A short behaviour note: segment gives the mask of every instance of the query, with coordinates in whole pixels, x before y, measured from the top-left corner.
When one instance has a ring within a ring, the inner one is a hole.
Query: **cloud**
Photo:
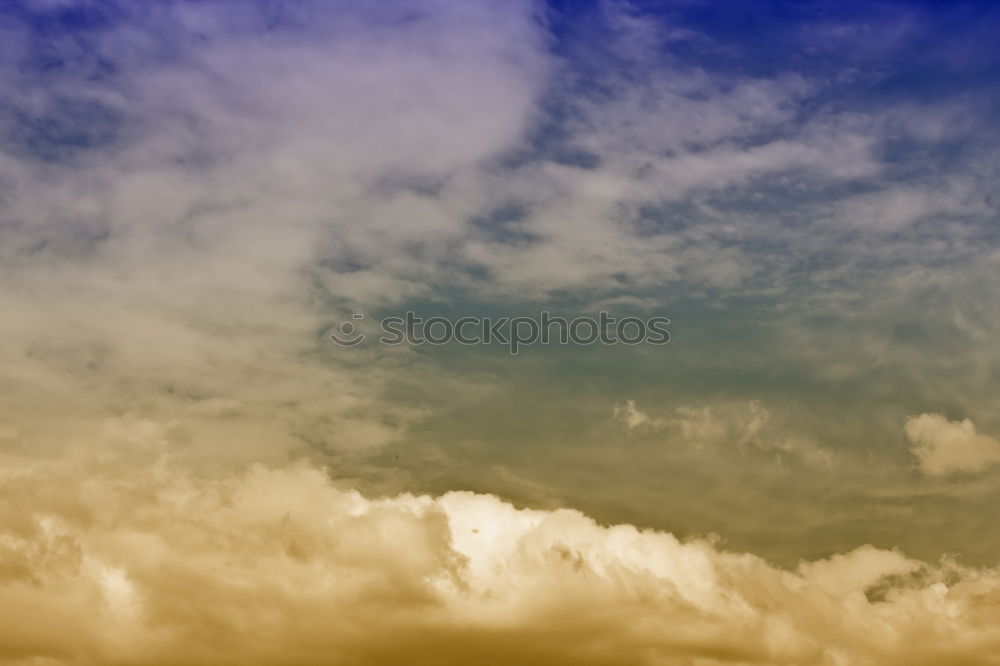
[[[473,172],[521,140],[548,75],[547,38],[533,2],[471,3],[393,1],[375,4],[302,2],[293,6],[220,1],[200,3],[34,3],[11,13],[0,73],[0,95],[11,108],[0,123],[0,297],[9,307],[0,363],[16,390],[0,419],[50,421],[50,411],[88,411],[103,419],[109,409],[160,414],[226,401],[241,405],[226,423],[268,429],[270,446],[310,445],[348,451],[376,448],[399,433],[399,408],[379,401],[379,371],[354,372],[345,358],[331,356],[322,332],[359,301],[367,308],[434,290],[424,273],[436,271],[442,256],[420,256],[461,231],[480,204],[475,192],[441,200],[431,194],[457,173]],[[247,457],[265,455],[251,445]]]
[[[599,22],[610,60],[602,64],[555,57],[553,45],[572,50],[572,30],[558,37],[536,3],[300,3],[293,7],[217,0],[203,3],[157,3],[145,12],[126,4],[80,3],[67,19],[58,3],[32,4],[31,20],[11,21],[0,83],[14,107],[4,122],[0,175],[2,296],[16,308],[2,360],[24,384],[51,387],[101,368],[103,384],[155,375],[174,392],[217,397],[257,376],[271,378],[294,371],[301,355],[314,353],[320,330],[345,312],[458,293],[473,300],[596,298],[708,289],[738,294],[787,289],[805,270],[792,260],[843,248],[830,272],[851,273],[863,253],[885,251],[839,232],[904,228],[920,219],[928,191],[949,195],[935,212],[987,216],[979,186],[957,183],[932,189],[910,177],[891,179],[884,190],[831,205],[821,195],[829,187],[838,202],[859,178],[875,181],[889,166],[881,157],[891,114],[828,108],[829,82],[788,67],[767,74],[708,66],[672,51],[691,38],[713,53],[726,47],[706,34],[694,34],[626,3],[602,3]],[[65,19],[85,24],[76,34],[42,28]],[[517,219],[482,225],[514,207]],[[325,385],[346,381],[329,373],[315,380]],[[192,386],[193,368],[205,374],[203,386]],[[907,102],[910,115],[936,115]]]
[[[974,473],[981,472],[1000,462],[1000,441],[979,433],[971,420],[951,421],[941,414],[927,413],[908,418],[904,431],[911,444],[911,452],[918,458],[920,469],[929,476],[944,476],[959,473]]]
[[[416,411],[382,399],[384,383],[406,369],[363,370],[325,349],[321,331],[351,312],[460,293],[474,301],[618,296],[675,284],[738,291],[769,261],[734,238],[731,219],[694,200],[795,171],[834,181],[877,171],[873,126],[830,117],[799,123],[798,110],[817,85],[799,74],[754,75],[705,69],[659,52],[678,37],[644,13],[611,3],[603,8],[614,46],[629,63],[630,76],[606,65],[589,74],[551,52],[554,38],[536,3],[301,3],[294,7],[220,1],[155,4],[143,12],[126,3],[38,3],[9,23],[0,85],[13,106],[0,129],[0,296],[9,306],[0,361],[18,391],[0,418],[48,423],[55,408],[93,412],[198,415],[206,430],[237,426],[252,458],[271,445],[286,450],[301,444],[339,451],[373,450],[399,436]],[[594,158],[567,161],[545,146],[550,134],[559,149]],[[699,219],[669,214],[668,206],[691,204]],[[206,406],[228,401],[236,418],[222,418]],[[73,34],[44,27],[65,20],[81,23]],[[519,213],[503,224],[479,224],[513,208]],[[578,78],[601,86],[571,85]]]
[[[734,449],[743,452],[788,454],[813,465],[828,467],[832,462],[832,452],[772,421],[773,413],[756,400],[738,404],[722,403],[711,405],[682,405],[661,416],[652,416],[639,408],[633,399],[613,406],[613,417],[631,433],[641,433],[663,439],[670,444],[689,447],[693,449],[730,450]]]
[[[613,416],[624,425],[626,429],[630,431],[644,425],[655,426],[658,422],[650,419],[648,415],[637,407],[634,400],[627,400],[622,404],[616,404],[613,408]]]
[[[138,454],[125,443],[86,447],[74,456],[56,459],[4,454],[0,482],[3,518],[0,536],[0,663],[96,664],[227,663],[259,664],[490,663],[553,664],[798,664],[802,665],[976,663],[1000,645],[997,611],[1000,571],[963,569],[947,562],[930,565],[869,546],[783,571],[750,554],[727,552],[710,539],[679,540],[669,534],[624,525],[602,526],[575,510],[520,510],[491,495],[453,491],[437,497],[405,495],[372,499],[331,481],[321,469],[305,465],[250,468],[220,475],[192,474],[155,449],[156,432],[147,425],[135,436],[153,440],[154,448]]]

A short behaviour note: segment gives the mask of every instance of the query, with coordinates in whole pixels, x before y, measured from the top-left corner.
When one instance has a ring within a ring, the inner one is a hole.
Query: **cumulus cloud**
[[[904,428],[906,435],[910,442],[913,455],[917,457],[920,469],[929,476],[944,476],[959,473],[974,473],[983,471],[1000,462],[1000,440],[978,433],[972,420],[951,421],[941,414],[926,413],[908,418]]]
[[[672,535],[626,525],[602,526],[575,510],[520,510],[491,495],[452,491],[439,497],[404,495],[371,499],[331,481],[323,470],[306,465],[261,467],[215,476],[191,473],[159,452],[135,455],[120,443],[113,447],[88,447],[72,458],[51,459],[5,454],[1,463],[0,662],[11,664],[312,663],[335,664],[414,663],[629,664],[766,664],[865,665],[971,663],[1000,647],[997,612],[1000,572],[967,570],[946,562],[930,565],[869,546],[783,571],[750,554],[726,552],[711,539],[679,540]]]

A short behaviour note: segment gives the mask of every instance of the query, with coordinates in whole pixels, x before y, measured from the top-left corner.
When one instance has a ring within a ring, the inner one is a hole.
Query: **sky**
[[[1000,345],[1000,7],[990,2],[629,0],[8,0],[0,14],[0,665],[24,666],[205,664],[707,666],[995,665],[1000,651]],[[562,316],[668,317],[669,344],[528,344],[514,356],[503,344],[380,344],[377,324],[383,317],[537,317],[542,311]],[[347,321],[368,337],[350,348],[329,339]]]

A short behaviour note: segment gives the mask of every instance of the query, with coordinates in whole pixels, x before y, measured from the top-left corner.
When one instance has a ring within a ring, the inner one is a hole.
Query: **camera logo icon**
[[[357,326],[350,321],[344,321],[336,329],[328,334],[329,339],[336,344],[343,347],[354,347],[361,343],[366,339],[365,335],[357,330]],[[364,315],[360,313],[353,313],[352,318],[356,320],[364,319]]]

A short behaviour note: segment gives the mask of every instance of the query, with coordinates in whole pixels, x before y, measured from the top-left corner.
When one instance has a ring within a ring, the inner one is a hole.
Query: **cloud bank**
[[[372,499],[331,481],[323,470],[306,464],[279,467],[256,466],[215,477],[187,472],[151,443],[144,454],[123,446],[90,447],[60,460],[5,454],[2,461],[0,554],[0,662],[7,664],[164,664],[168,663],[323,664],[399,663],[426,664],[752,664],[845,665],[988,664],[1000,643],[1000,569],[970,570],[948,562],[929,564],[868,546],[784,571],[753,555],[723,551],[714,539],[679,540],[670,534],[623,525],[602,526],[575,510],[520,510],[492,495],[453,491],[438,497],[403,495]]]

